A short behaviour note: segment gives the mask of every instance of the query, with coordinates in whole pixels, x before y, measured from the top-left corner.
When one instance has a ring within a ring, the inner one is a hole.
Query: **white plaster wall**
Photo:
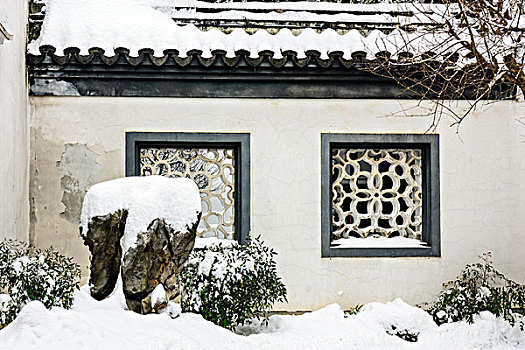
[[[79,239],[77,226],[59,216],[63,210],[61,180],[56,162],[60,160],[67,144],[84,144],[96,154],[96,162],[101,168],[99,181],[125,176],[125,131],[247,132],[251,132],[251,164],[252,230],[278,251],[278,268],[288,288],[290,304],[277,305],[277,309],[300,310],[317,308],[336,301],[345,307],[372,301],[386,301],[399,296],[413,304],[431,300],[440,289],[442,282],[454,278],[465,264],[476,261],[480,253],[492,251],[497,268],[518,282],[525,282],[525,210],[525,126],[515,120],[524,114],[525,106],[509,102],[499,103],[484,111],[479,110],[465,121],[458,135],[446,118],[439,124],[441,168],[441,226],[442,258],[320,258],[320,134],[324,132],[373,133],[404,133],[425,132],[432,121],[426,117],[385,117],[390,113],[400,109],[399,103],[391,100],[295,100],[245,99],[190,99],[55,97],[31,97],[33,165],[31,184],[34,199],[35,241],[42,246],[53,245],[76,257],[85,267],[88,263],[88,252]]]
[[[29,134],[27,104],[25,60],[27,1],[2,0],[0,4],[0,21],[13,36],[12,40],[6,40],[0,47],[0,192],[0,240],[4,238],[16,238],[24,240],[28,240],[29,224],[28,180],[29,176]]]

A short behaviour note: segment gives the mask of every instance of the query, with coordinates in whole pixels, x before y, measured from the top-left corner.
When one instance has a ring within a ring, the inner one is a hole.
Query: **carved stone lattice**
[[[332,151],[332,239],[353,237],[362,238],[373,236],[393,237],[398,236],[422,240],[422,165],[421,150],[417,149],[343,149],[339,148]]]
[[[235,162],[233,149],[215,149],[207,148],[195,149],[173,148],[141,148],[140,153],[140,176],[157,175],[172,177],[185,177],[193,179],[199,187],[202,203],[202,215],[197,234],[200,237],[216,237],[222,239],[233,239],[235,218],[234,207],[235,176],[234,167]]]

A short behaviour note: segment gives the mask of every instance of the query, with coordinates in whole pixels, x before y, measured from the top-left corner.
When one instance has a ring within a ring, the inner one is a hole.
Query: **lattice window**
[[[235,202],[234,198],[235,186],[235,163],[234,150],[230,148],[195,148],[189,149],[180,147],[176,148],[145,147],[140,149],[140,176],[157,175],[172,177],[185,177],[193,179],[199,187],[202,201],[202,215],[198,230],[198,237],[216,237],[222,239],[233,239],[235,222]]]
[[[323,257],[397,257],[440,256],[440,209],[439,170],[439,136],[435,134],[343,134],[327,133],[321,135],[321,200],[321,226],[322,230],[321,251]]]
[[[332,153],[332,239],[353,237],[362,238],[373,236],[393,237],[398,236],[422,240],[422,155],[420,149],[375,149],[353,148],[333,148]]]

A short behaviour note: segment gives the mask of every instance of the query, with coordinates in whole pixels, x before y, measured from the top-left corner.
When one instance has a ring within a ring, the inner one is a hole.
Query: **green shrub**
[[[444,289],[439,295],[428,311],[433,316],[435,323],[440,324],[465,320],[472,324],[474,315],[478,314],[483,311],[489,311],[497,316],[501,316],[513,326],[519,320],[520,328],[524,328],[523,319],[512,312],[512,308],[523,308],[525,304],[525,286],[508,279],[493,267],[490,253],[486,253],[480,256],[481,262],[467,265],[456,280],[450,281],[444,284]]]
[[[243,325],[254,318],[267,320],[267,312],[276,301],[286,301],[286,289],[276,271],[276,264],[274,260],[275,252],[258,239],[254,239],[246,245],[242,246],[235,243],[230,246],[224,245],[212,245],[202,250],[192,252],[188,261],[178,279],[181,290],[181,307],[184,312],[193,312],[201,314],[204,318],[218,325],[228,329],[233,329],[239,325]]]
[[[25,304],[33,300],[39,300],[48,308],[55,306],[69,308],[72,304],[74,290],[79,288],[80,269],[78,264],[72,262],[72,258],[67,258],[52,249],[42,251],[24,242],[12,240],[5,240],[0,242],[0,329],[11,322],[18,314]]]

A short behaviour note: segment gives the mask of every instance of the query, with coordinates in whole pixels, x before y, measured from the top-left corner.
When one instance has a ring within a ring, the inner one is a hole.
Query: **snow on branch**
[[[432,111],[437,121],[443,113],[453,117],[458,125],[469,114],[475,109],[479,102],[494,99],[513,98],[517,89],[525,91],[524,59],[525,3],[520,0],[447,0],[444,7],[438,7],[428,19],[433,26],[419,27],[413,32],[398,31],[387,36],[377,37],[376,47],[366,49],[377,52],[379,47],[388,54],[380,55],[374,65],[369,65],[366,69],[376,74],[395,79],[409,92],[421,98],[434,101],[436,106]],[[444,100],[468,99],[471,107],[459,114],[447,107]]]

